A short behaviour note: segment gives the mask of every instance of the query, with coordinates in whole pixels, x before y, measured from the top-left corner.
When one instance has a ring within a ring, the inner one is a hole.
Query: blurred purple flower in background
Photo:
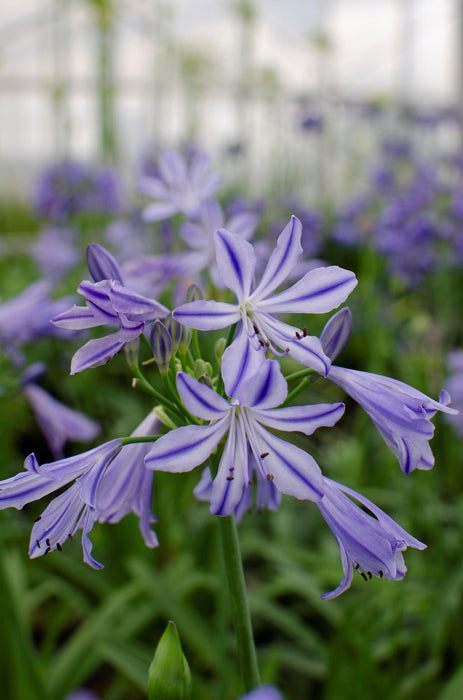
[[[65,222],[80,212],[98,212],[115,213],[120,209],[121,199],[119,182],[115,171],[109,168],[93,167],[72,161],[64,161],[47,166],[37,179],[33,198],[34,206],[38,215],[51,221]]]
[[[42,275],[53,282],[58,282],[65,277],[66,273],[80,262],[81,258],[81,253],[76,244],[76,235],[72,230],[61,228],[47,228],[40,232],[31,249],[31,253]]]

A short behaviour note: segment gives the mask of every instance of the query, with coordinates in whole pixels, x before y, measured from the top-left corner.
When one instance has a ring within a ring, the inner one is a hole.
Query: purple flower
[[[64,333],[50,323],[51,318],[65,309],[70,304],[70,297],[63,298],[58,300],[52,300],[50,295],[51,287],[50,283],[44,280],[39,280],[28,287],[15,297],[0,304],[0,345],[19,365],[23,360],[20,348],[24,345],[45,336],[65,336],[69,337],[69,333]]]
[[[51,220],[64,221],[80,212],[87,211],[97,211],[112,212],[117,211],[120,205],[120,198],[119,187],[115,172],[107,168],[93,169],[80,163],[69,161],[64,161],[47,167],[41,174],[37,182],[34,197],[34,202],[37,213],[41,216]]]
[[[25,504],[47,495],[76,479],[73,485],[51,501],[32,529],[29,556],[33,558],[49,552],[56,548],[60,549],[66,540],[72,538],[78,529],[83,529],[82,544],[85,562],[95,568],[101,568],[101,564],[91,556],[92,544],[88,536],[97,518],[95,500],[98,483],[107,467],[122,448],[122,442],[116,439],[81,454],[50,463],[39,465],[34,454],[30,454],[25,460],[24,467],[26,471],[0,482],[0,509],[11,507],[21,509]]]
[[[74,481],[66,490],[52,500],[34,524],[31,534],[29,556],[35,558],[56,549],[60,550],[67,539],[72,539],[78,530],[82,529],[82,544],[85,562],[94,568],[102,568],[102,564],[91,555],[92,545],[88,535],[96,522],[117,522],[129,512],[133,512],[138,516],[140,529],[147,546],[154,547],[158,544],[155,533],[150,529],[154,520],[151,511],[152,472],[146,469],[143,459],[149,449],[150,443],[140,443],[123,446],[121,440],[116,439],[84,453],[50,463],[39,465],[33,453],[24,460],[26,471],[0,482],[0,509],[11,507],[21,509],[25,504],[49,494]],[[151,412],[131,435],[136,436],[154,435],[159,429],[161,421]]]
[[[71,374],[104,364],[131,342],[140,336],[147,324],[158,318],[165,318],[169,313],[168,309],[156,301],[145,297],[128,289],[116,279],[106,279],[101,277],[106,274],[121,277],[120,270],[113,258],[104,248],[94,245],[88,257],[89,268],[93,278],[101,280],[96,282],[84,281],[79,285],[78,292],[83,295],[87,303],[85,307],[75,306],[52,319],[57,327],[79,330],[104,325],[115,326],[119,329],[113,334],[89,341],[74,354],[71,364]]]
[[[286,431],[300,431],[310,436],[320,426],[332,426],[342,415],[344,408],[342,403],[277,408],[287,396],[287,385],[276,360],[265,360],[255,372],[249,363],[246,375],[246,359],[240,358],[243,366],[241,371],[228,361],[233,351],[229,346],[223,358],[223,378],[226,392],[232,398],[230,402],[189,375],[181,372],[177,376],[177,389],[189,413],[211,422],[207,425],[195,425],[183,426],[158,439],[144,460],[150,469],[175,472],[187,472],[206,461],[223,438],[228,434],[215,478],[212,484],[210,513],[225,515],[233,513],[251,479],[251,471],[248,455],[248,444],[262,478],[272,481],[278,490],[301,499],[318,500],[321,496],[321,472],[312,457],[294,445],[278,438],[263,427]],[[245,376],[241,382],[236,382],[236,375]]]
[[[100,431],[100,426],[95,422],[80,412],[71,409],[54,398],[43,389],[32,382],[26,382],[23,387],[23,392],[29,401],[39,425],[56,460],[63,456],[63,447],[68,440],[81,441],[89,441],[94,439]]]
[[[332,365],[326,378],[339,386],[362,406],[374,423],[387,445],[398,458],[401,469],[406,473],[416,469],[431,469],[434,463],[434,458],[428,441],[433,437],[434,427],[430,420],[438,410],[452,415],[458,412],[446,405],[451,401],[448,392],[442,391],[438,402],[406,384],[391,378],[379,375]],[[334,359],[341,350],[349,335],[351,326],[351,313],[346,307],[334,315],[326,325],[320,338],[327,355]]]
[[[32,255],[41,273],[54,282],[60,281],[70,269],[77,265],[80,260],[80,254],[75,244],[75,236],[74,232],[68,229],[48,228],[42,231],[32,248]]]
[[[158,177],[143,177],[139,186],[144,193],[154,198],[156,201],[146,207],[142,214],[144,221],[159,221],[170,217],[178,213],[182,213],[189,217],[194,219],[199,216],[202,202],[209,198],[221,183],[221,177],[209,172],[209,158],[204,154],[197,151],[193,154],[189,163],[177,152],[169,150],[161,154],[158,165],[159,173]]]
[[[338,587],[332,591],[321,596],[324,599],[331,599],[338,596],[351,586],[354,568],[367,580],[373,576],[395,580],[401,580],[407,571],[402,553],[409,546],[420,550],[425,549],[425,545],[410,535],[373,503],[353,490],[323,476],[323,498],[315,503],[332,531],[340,549],[344,576]],[[360,505],[355,504],[351,499],[355,499]]]
[[[222,229],[215,233],[218,271],[225,285],[237,296],[237,304],[200,300],[179,306],[174,312],[174,318],[185,325],[201,330],[214,330],[238,323],[237,335],[232,345],[237,355],[242,330],[254,350],[270,348],[276,355],[287,353],[302,363],[326,375],[330,362],[323,350],[319,339],[276,319],[273,314],[286,313],[324,313],[333,309],[343,302],[357,283],[354,273],[335,266],[318,268],[310,271],[291,287],[277,294],[272,294],[283,283],[295,266],[302,249],[300,243],[302,229],[300,221],[293,216],[280,235],[258,285],[252,290],[256,259],[252,245],[241,237]]]
[[[283,700],[281,694],[278,689],[274,686],[268,685],[264,685],[266,686],[261,686],[253,690],[238,698],[238,700]]]

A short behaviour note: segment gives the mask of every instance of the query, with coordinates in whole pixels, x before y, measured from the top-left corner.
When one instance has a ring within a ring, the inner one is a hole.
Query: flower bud
[[[217,340],[214,350],[215,356],[216,358],[219,363],[220,364],[222,356],[225,350],[227,341],[226,342],[226,338],[222,337]]]
[[[178,349],[181,354],[185,353],[191,341],[191,329],[179,323],[170,315],[163,321],[172,338],[172,353],[175,354]]]
[[[172,353],[172,340],[169,332],[161,321],[158,318],[153,325],[150,338],[151,347],[153,352],[153,356],[161,373],[165,374],[168,370],[169,365]]]
[[[186,299],[187,303],[199,300],[203,300],[204,296],[200,287],[196,284],[193,284],[188,287],[186,294]]]
[[[104,280],[115,280],[122,283],[122,274],[119,265],[111,253],[102,246],[98,244],[91,244],[87,246],[87,263],[90,274],[94,282],[98,282]]]
[[[131,369],[137,368],[138,364],[139,343],[139,339],[137,338],[132,341],[124,346],[124,353],[128,364]]]
[[[170,621],[159,642],[152,662],[149,669],[149,700],[191,700],[191,673],[186,659],[183,653],[179,636],[174,622]]]
[[[194,377],[197,379],[204,374],[208,374],[210,378],[212,375],[212,367],[210,363],[205,361],[201,359],[196,359],[193,366]]]

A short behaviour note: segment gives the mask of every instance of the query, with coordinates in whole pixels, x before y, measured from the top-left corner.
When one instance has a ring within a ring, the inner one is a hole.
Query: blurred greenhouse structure
[[[354,176],[359,161],[364,163],[379,138],[413,129],[423,148],[446,150],[460,144],[461,64],[461,0],[293,0],[286,2],[259,0],[72,0],[3,0],[0,7],[0,133],[1,167],[0,192],[5,195],[29,191],[37,171],[45,163],[67,159],[118,165],[132,186],[134,167],[147,150],[193,140],[214,154],[227,155],[227,176],[245,178],[254,193],[259,193],[269,172],[273,173],[276,186],[294,182],[302,174],[313,182],[312,197],[323,192],[323,180],[329,181],[331,196],[341,195]]]

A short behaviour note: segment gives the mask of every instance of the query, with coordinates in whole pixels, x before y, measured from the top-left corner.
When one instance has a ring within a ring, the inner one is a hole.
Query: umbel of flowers
[[[300,405],[292,403],[312,373],[339,386],[365,409],[405,472],[432,467],[434,460],[429,444],[434,428],[430,421],[436,412],[455,413],[448,405],[451,397],[443,391],[438,402],[397,380],[333,365],[352,328],[350,311],[344,307],[329,320],[319,338],[310,333],[310,314],[327,313],[342,305],[358,283],[353,273],[336,266],[321,266],[294,277],[300,267],[302,225],[292,216],[265,260],[244,235],[222,228],[210,232],[208,245],[215,253],[214,278],[222,283],[217,298],[206,299],[191,293],[188,301],[171,310],[151,297],[134,290],[125,272],[107,249],[93,243],[86,252],[91,280],[83,280],[78,289],[86,305],[74,306],[54,317],[54,327],[78,331],[107,325],[116,331],[86,342],[74,353],[70,372],[75,373],[104,364],[124,349],[135,383],[153,397],[154,409],[129,437],[113,439],[79,455],[40,465],[33,453],[26,458],[23,472],[0,482],[0,508],[19,507],[69,486],[52,499],[32,528],[29,555],[34,558],[63,547],[81,529],[84,560],[96,569],[102,566],[93,556],[89,533],[96,522],[116,522],[129,512],[136,513],[146,545],[153,548],[159,543],[152,529],[151,494],[154,471],[184,472],[204,466],[195,494],[200,499],[209,501],[211,514],[239,520],[255,501],[259,508],[278,509],[282,494],[315,503],[339,544],[344,575],[338,587],[322,597],[333,598],[349,588],[355,568],[362,576],[400,580],[406,572],[403,553],[409,547],[422,549],[426,546],[405,531],[371,501],[326,476],[309,452],[273,434],[299,432],[309,436],[320,428],[333,428],[345,412],[343,403]],[[159,204],[146,210],[157,218],[182,212],[197,224],[217,182],[207,177],[204,160],[197,164],[192,180],[178,156],[164,157],[160,180],[143,187],[157,196]],[[214,332],[226,329],[213,365],[201,357],[197,332]],[[141,370],[141,360],[154,359],[159,370],[156,389]],[[299,371],[285,377],[280,362],[287,354],[302,365]],[[283,319],[299,314],[301,323],[295,327]],[[155,264],[162,269],[162,255]],[[170,203],[162,208],[162,196]]]

